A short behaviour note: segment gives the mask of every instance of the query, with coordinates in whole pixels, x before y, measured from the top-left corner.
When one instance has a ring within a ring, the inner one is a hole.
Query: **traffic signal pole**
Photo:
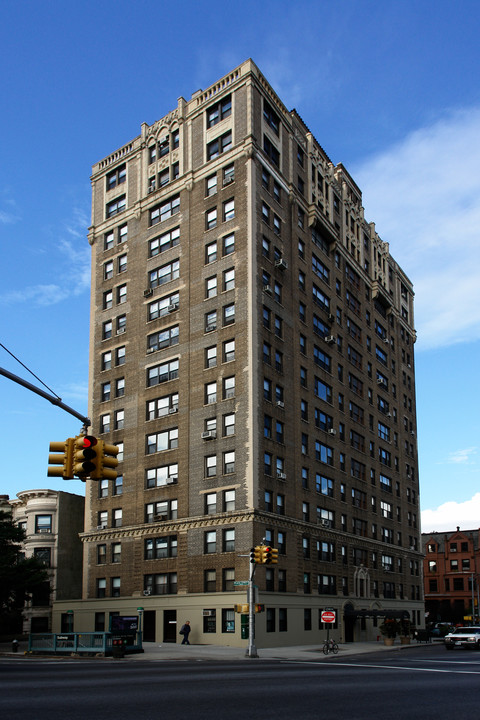
[[[90,427],[91,423],[90,419],[82,415],[67,405],[63,403],[60,397],[48,393],[25,380],[1,367],[0,368],[0,374],[18,384],[48,400],[48,401],[64,410],[78,419],[82,421],[85,432],[86,432],[88,427]]]
[[[249,616],[249,631],[248,644],[246,656],[252,658],[258,658],[257,650],[255,644],[255,588],[253,583],[256,566],[256,564],[250,560],[250,570],[248,590]]]

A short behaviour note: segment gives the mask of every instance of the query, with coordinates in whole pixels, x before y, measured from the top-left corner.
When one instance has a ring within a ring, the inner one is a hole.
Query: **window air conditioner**
[[[270,295],[272,294],[272,290],[270,285],[267,284],[263,286],[263,292]]]
[[[169,408],[168,413],[169,414],[173,414],[178,412],[178,406],[174,406],[174,407]]]
[[[143,590],[143,595],[146,596],[150,596],[152,594],[152,590],[150,589],[145,589],[147,590]]]
[[[335,342],[335,336],[331,335],[332,336],[325,336],[325,338],[324,339],[327,344],[331,344]]]
[[[277,478],[282,480],[286,480],[286,474],[284,472],[278,471],[277,472]]]
[[[217,329],[215,325],[207,325],[205,329],[205,332],[211,332]]]
[[[150,297],[153,293],[153,289],[149,288],[147,288],[144,292],[144,297]]]
[[[277,406],[281,408],[284,408],[284,402],[281,400],[277,400],[276,403]]]
[[[207,440],[216,439],[216,431],[204,431],[206,432],[202,432],[201,437],[203,440]]]
[[[332,428],[331,427],[328,431],[329,434],[332,435],[336,435],[336,429]]]
[[[282,270],[284,270],[288,269],[288,264],[282,257],[275,262],[275,267],[278,268]]]
[[[178,309],[179,305],[178,303],[170,303],[168,307],[168,312],[170,313],[175,311]]]
[[[177,475],[173,475],[171,476],[167,476],[166,480],[166,484],[176,484],[178,480],[178,476]]]

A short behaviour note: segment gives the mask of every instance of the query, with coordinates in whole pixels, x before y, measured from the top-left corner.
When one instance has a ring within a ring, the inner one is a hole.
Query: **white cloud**
[[[411,133],[405,140],[366,162],[352,173],[363,190],[366,219],[374,222],[382,239],[390,243],[392,254],[413,282],[416,295],[415,322],[419,337],[418,350],[445,346],[480,339],[480,174],[478,168],[480,161],[480,107],[451,113],[430,126]]]
[[[421,512],[422,533],[454,531],[458,525],[462,529],[475,529],[480,528],[480,493],[476,493],[472,498],[463,502],[448,501],[435,509],[427,509]]]
[[[448,460],[449,463],[458,464],[472,464],[471,456],[476,454],[477,450],[474,446],[470,448],[462,449],[452,452],[449,457]]]
[[[63,228],[63,238],[52,241],[55,245],[42,252],[51,255],[56,249],[63,257],[69,268],[75,268],[75,272],[67,272],[63,274],[64,282],[41,283],[1,294],[0,299],[0,304],[10,305],[24,303],[44,307],[59,303],[71,297],[80,295],[90,287],[90,261],[91,251],[86,239],[87,217],[81,210],[73,209],[72,214],[73,220]],[[62,277],[61,272],[57,276]]]

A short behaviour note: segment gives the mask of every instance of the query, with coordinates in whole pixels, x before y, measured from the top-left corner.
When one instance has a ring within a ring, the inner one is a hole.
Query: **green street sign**
[[[250,581],[234,581],[234,586],[248,586],[249,582]]]

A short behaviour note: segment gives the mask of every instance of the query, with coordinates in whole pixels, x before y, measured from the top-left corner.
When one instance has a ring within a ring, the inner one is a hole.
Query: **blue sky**
[[[251,2],[233,5],[213,0],[207,4],[188,2],[164,3],[113,1],[5,0],[0,11],[1,112],[0,185],[0,341],[69,405],[87,414],[90,251],[86,238],[90,217],[90,175],[91,165],[139,134],[141,122],[152,123],[175,107],[178,99],[210,85],[251,56],[289,108],[296,108],[334,163],[343,162],[363,191],[366,214],[414,284],[416,293],[416,375],[422,519],[424,531],[480,527],[480,435],[478,369],[480,342],[480,110],[479,59],[480,6],[474,1],[372,0]],[[0,493],[14,497],[19,490],[44,487],[82,493],[85,485],[45,477],[49,442],[78,434],[80,421],[0,376],[0,426],[3,460],[0,471]],[[0,348],[0,366],[35,382],[22,367]]]

